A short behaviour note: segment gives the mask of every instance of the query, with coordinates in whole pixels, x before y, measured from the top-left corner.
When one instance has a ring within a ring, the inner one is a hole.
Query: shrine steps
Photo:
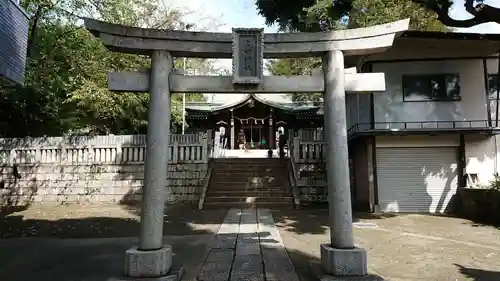
[[[288,179],[288,174],[287,163],[285,159],[251,158],[227,158],[223,159],[214,159],[212,174],[209,183],[204,203],[204,208],[251,208],[255,207],[272,208],[294,208],[293,197]]]
[[[223,209],[242,208],[246,208],[250,209],[257,208],[261,208],[278,210],[289,209],[293,209],[295,208],[292,203],[276,202],[267,202],[251,203],[247,203],[241,202],[243,203],[227,202],[205,202],[204,209]]]
[[[263,196],[270,197],[289,197],[291,194],[278,188],[270,190],[257,190],[253,189],[247,190],[233,190],[225,188],[221,190],[216,190],[208,191],[207,194],[213,197],[220,197],[224,196],[229,197],[245,197],[243,196],[252,197],[259,197]]]

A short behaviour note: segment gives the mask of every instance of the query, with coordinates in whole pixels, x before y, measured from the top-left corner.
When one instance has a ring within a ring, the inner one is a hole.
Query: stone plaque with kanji
[[[263,28],[233,28],[233,84],[261,84],[263,77]]]

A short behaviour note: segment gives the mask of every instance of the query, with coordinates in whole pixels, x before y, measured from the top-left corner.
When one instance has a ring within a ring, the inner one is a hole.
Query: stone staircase
[[[214,164],[203,208],[250,208],[254,207],[273,208],[277,209],[282,208],[293,208],[294,204],[293,197],[289,183],[288,176],[287,163],[285,159],[248,158],[227,158],[223,159],[214,159]]]

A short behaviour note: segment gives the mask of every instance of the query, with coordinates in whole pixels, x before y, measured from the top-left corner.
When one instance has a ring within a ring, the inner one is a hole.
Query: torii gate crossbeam
[[[385,90],[385,79],[383,73],[347,73],[344,68],[344,57],[366,55],[381,52],[392,46],[394,38],[409,28],[409,19],[366,28],[315,33],[290,33],[264,34],[262,29],[233,29],[233,33],[218,33],[147,29],[117,25],[85,18],[85,26],[111,50],[119,52],[150,55],[152,59],[151,69],[145,72],[124,73],[120,72],[111,73],[108,82],[110,90],[144,92],[148,90],[151,94],[148,119],[147,154],[145,165],[145,178],[142,198],[141,227],[139,247],[126,251],[126,276],[142,278],[160,278],[168,276],[172,262],[172,248],[162,244],[164,204],[164,189],[167,183],[167,161],[170,119],[170,94],[174,92],[238,92],[243,93],[324,92],[326,166],[331,236],[329,243],[321,245],[321,256],[323,267],[326,273],[338,276],[363,276],[367,274],[367,254],[365,250],[354,246],[348,156],[345,100],[346,92],[369,92]],[[263,76],[263,58],[309,57],[321,55],[323,64],[323,75],[285,77]],[[233,58],[233,76],[210,77],[204,76],[184,76],[172,73],[173,57]]]

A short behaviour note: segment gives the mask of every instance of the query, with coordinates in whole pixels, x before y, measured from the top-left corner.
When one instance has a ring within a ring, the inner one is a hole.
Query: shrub
[[[500,191],[500,175],[498,173],[494,173],[494,177],[493,180],[490,181],[488,186],[489,188],[490,189],[496,191]]]

